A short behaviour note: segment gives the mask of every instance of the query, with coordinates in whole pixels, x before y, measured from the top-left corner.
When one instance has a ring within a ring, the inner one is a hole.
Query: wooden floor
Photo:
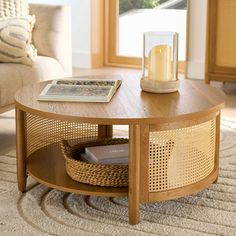
[[[15,147],[15,117],[14,110],[10,110],[10,111],[0,114],[0,155],[4,154],[11,150]],[[222,90],[226,93],[226,105],[222,112],[222,116],[235,117],[236,119],[236,83],[226,83],[224,86],[223,83],[213,82],[210,85],[218,88]],[[82,75],[86,75],[93,74],[93,75],[100,74],[119,74],[123,75],[132,73],[137,75],[137,74],[141,76],[141,71],[139,70],[128,69],[112,68],[103,68],[99,69],[90,70],[86,69],[74,69],[74,76]]]

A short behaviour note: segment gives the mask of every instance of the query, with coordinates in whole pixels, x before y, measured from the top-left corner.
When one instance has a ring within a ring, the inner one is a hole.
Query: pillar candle
[[[171,66],[171,47],[167,45],[158,45],[151,49],[150,53],[149,54],[149,63],[148,74],[148,78],[152,80],[163,81],[169,81],[172,79]]]

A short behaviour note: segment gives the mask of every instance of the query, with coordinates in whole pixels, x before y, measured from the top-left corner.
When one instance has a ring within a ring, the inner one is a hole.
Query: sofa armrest
[[[68,76],[71,76],[72,72],[72,66],[71,31],[71,15],[69,6],[61,6],[34,4],[30,4],[30,14],[34,14],[36,17],[36,22],[35,27],[33,33],[33,42],[38,51],[38,55],[51,57],[57,59],[64,69]]]

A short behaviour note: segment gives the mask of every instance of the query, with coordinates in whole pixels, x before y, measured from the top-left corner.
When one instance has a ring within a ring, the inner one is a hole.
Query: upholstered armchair
[[[71,76],[72,72],[71,56],[71,29],[70,8],[66,6],[56,6],[32,4],[30,7],[30,14],[34,14],[36,17],[36,22],[33,33],[33,43],[38,51],[38,55],[32,67],[21,64],[7,63],[0,63],[0,111],[14,103],[14,93],[23,86],[41,81]]]

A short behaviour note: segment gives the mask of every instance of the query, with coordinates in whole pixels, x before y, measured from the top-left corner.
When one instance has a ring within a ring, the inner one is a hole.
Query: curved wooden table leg
[[[138,224],[140,220],[139,212],[140,196],[140,134],[140,126],[138,125],[130,125],[129,128],[129,185],[128,196],[129,218],[129,223],[132,225]]]
[[[218,180],[218,176],[215,181],[214,180],[213,184],[217,184]]]
[[[113,126],[111,125],[98,125],[98,137],[103,138],[112,138],[113,136]]]
[[[18,188],[21,192],[25,192],[26,188],[26,181],[27,177],[26,168],[26,153],[25,134],[25,123],[24,112],[17,108],[16,109],[16,149],[17,169],[17,176]]]

